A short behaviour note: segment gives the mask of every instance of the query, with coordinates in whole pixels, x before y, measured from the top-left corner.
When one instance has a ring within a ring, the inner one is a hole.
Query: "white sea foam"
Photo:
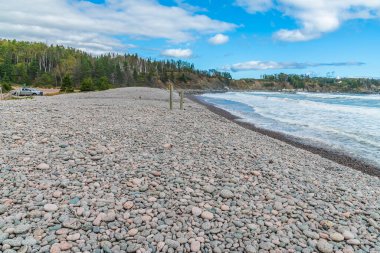
[[[202,95],[205,99],[226,110],[248,121],[252,122],[258,126],[272,130],[278,131],[298,137],[310,140],[317,140],[332,146],[342,148],[346,151],[371,160],[376,163],[380,164],[380,95],[361,95],[339,94],[307,93],[290,94],[275,92],[228,92],[230,93],[208,94]],[[246,106],[243,109],[236,107],[236,103]]]
[[[339,94],[334,94],[316,93],[299,92],[296,94],[304,95],[308,97],[322,98],[333,99],[351,99],[356,100],[354,99],[365,100],[376,100],[380,101],[380,95],[376,94],[366,95],[357,95]]]

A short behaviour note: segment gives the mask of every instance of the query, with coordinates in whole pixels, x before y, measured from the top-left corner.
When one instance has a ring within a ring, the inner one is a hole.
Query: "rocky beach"
[[[203,106],[189,100],[185,101],[185,110],[168,110],[168,93],[164,90],[145,88],[123,88],[106,91],[34,98],[30,100],[4,101],[0,102],[0,253],[25,252],[206,252],[269,252],[380,253],[380,179],[334,162],[318,155],[245,128],[213,113]],[[178,96],[174,107],[179,108]]]

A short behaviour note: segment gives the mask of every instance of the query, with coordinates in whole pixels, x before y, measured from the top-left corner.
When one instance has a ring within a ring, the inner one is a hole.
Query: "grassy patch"
[[[11,96],[6,100],[20,100],[25,99],[23,100],[28,99],[34,99],[34,97],[32,96]]]
[[[43,95],[45,96],[54,96],[62,94],[66,94],[63,92],[56,92],[52,93],[47,93]]]

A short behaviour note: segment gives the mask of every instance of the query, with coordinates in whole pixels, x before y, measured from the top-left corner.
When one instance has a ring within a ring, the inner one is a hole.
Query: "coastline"
[[[228,252],[318,252],[328,247],[331,252],[380,252],[380,242],[377,238],[380,221],[379,208],[380,178],[371,176],[259,133],[250,131],[190,100],[186,100],[186,110],[179,110],[179,97],[174,93],[175,106],[170,111],[167,90],[142,87],[131,87],[98,92],[78,93],[52,97],[37,97],[33,100],[11,100],[6,102],[7,108],[0,112],[0,137],[0,181],[0,215],[4,222],[0,224],[0,243],[14,252],[25,250],[24,243],[33,251],[54,252],[154,252]],[[49,244],[44,244],[52,238],[56,238]]]
[[[319,147],[315,145],[305,143],[296,138],[282,133],[261,128],[257,127],[253,124],[248,122],[241,121],[241,118],[229,112],[204,101],[193,94],[188,94],[187,98],[194,102],[202,105],[212,112],[229,120],[245,128],[259,133],[284,142],[293,146],[299,148],[303,149],[344,166],[346,166],[372,176],[380,177],[380,169],[374,165],[367,162],[354,157],[350,156],[343,152],[326,148]]]

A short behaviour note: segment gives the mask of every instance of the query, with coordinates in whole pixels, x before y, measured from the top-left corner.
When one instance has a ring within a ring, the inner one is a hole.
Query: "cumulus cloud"
[[[192,50],[188,49],[165,49],[167,50],[163,50],[161,53],[162,56],[177,58],[189,58],[193,55]]]
[[[209,42],[210,43],[214,45],[219,45],[227,43],[229,41],[229,37],[225,35],[221,34],[216,34],[216,35],[212,37],[208,40]]]
[[[325,63],[308,63],[286,62],[264,61],[250,61],[248,62],[238,63],[228,66],[224,67],[224,70],[236,72],[245,71],[269,70],[294,69],[303,69],[311,67],[334,66],[361,66],[366,63],[360,62],[347,62]]]
[[[299,41],[306,41],[318,38],[325,34],[337,30],[345,21],[356,19],[367,19],[380,18],[380,1],[370,0],[275,0],[277,1],[271,0],[266,1],[262,0],[258,1],[254,0],[236,0],[236,4],[246,9],[246,11],[250,13],[261,12],[274,8],[280,11],[285,15],[293,18],[299,23],[299,28],[295,29],[281,29],[274,34],[274,38],[279,40],[292,42]]]
[[[148,38],[166,39],[172,42],[186,42],[194,39],[197,34],[212,34],[232,30],[237,26],[233,24],[212,19],[205,15],[197,15],[178,6],[163,6],[156,0],[108,0],[103,4],[95,4],[88,1],[70,0],[36,0],[32,1],[26,0],[0,0],[0,36],[3,38],[39,41],[82,48],[92,52],[104,52],[122,50],[129,46],[121,42],[120,36],[126,36],[131,39]]]

